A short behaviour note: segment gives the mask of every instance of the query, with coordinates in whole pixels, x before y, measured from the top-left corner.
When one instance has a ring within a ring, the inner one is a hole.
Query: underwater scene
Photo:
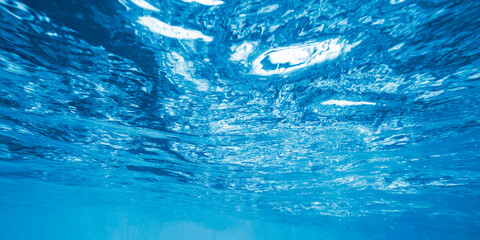
[[[480,239],[480,1],[474,0],[183,0],[0,0],[0,240],[125,239]]]

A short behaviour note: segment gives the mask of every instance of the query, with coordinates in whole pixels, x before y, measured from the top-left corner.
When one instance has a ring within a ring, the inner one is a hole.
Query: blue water
[[[258,1],[218,0],[0,0],[0,239],[479,239],[480,230],[480,2],[475,0],[374,0],[369,1],[297,0]]]

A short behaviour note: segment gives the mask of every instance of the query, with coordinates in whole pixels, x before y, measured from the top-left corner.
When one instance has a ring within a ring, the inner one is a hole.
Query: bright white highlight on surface
[[[390,3],[394,5],[394,4],[398,4],[403,2],[406,0],[390,0]]]
[[[34,20],[34,16],[30,13],[28,6],[19,1],[0,0],[0,9],[7,12],[7,13],[16,18],[22,20]],[[18,13],[14,10],[13,9],[19,10],[23,12],[25,13],[23,14],[18,15]],[[1,6],[4,5],[6,6]]]
[[[158,12],[160,10],[158,9],[144,0],[129,0],[133,3],[138,6],[147,10],[156,11]]]
[[[224,3],[223,1],[217,0],[183,0],[181,1],[188,2],[194,2],[204,5],[211,6],[220,5]]]
[[[376,103],[370,102],[361,101],[357,102],[352,101],[340,100],[329,100],[321,103],[323,105],[331,105],[346,106],[350,106],[367,105],[376,105]]]
[[[235,48],[234,49],[235,52],[230,56],[229,60],[232,61],[238,62],[239,61],[245,61],[252,52],[254,48],[254,46],[253,44],[248,42],[244,42],[239,46]]]
[[[213,37],[207,36],[201,32],[196,30],[190,30],[182,28],[183,27],[172,26],[155,18],[149,16],[145,16],[139,18],[137,22],[147,27],[151,31],[162,35],[168,37],[172,38],[190,40],[201,39],[206,42],[210,42],[213,41]]]
[[[271,5],[264,7],[257,12],[261,14],[268,13],[275,11],[277,8],[278,10],[279,5],[275,4]]]
[[[321,42],[317,42],[300,45],[295,45],[287,47],[283,47],[269,50],[260,55],[252,64],[252,74],[264,76],[287,73],[330,60],[337,58],[342,52],[346,52],[344,43],[338,39],[331,39]],[[269,65],[276,66],[274,69],[267,69],[264,65],[265,60],[269,61]]]
[[[404,43],[400,43],[396,45],[389,49],[388,48],[388,52],[395,51],[396,51],[403,47]]]

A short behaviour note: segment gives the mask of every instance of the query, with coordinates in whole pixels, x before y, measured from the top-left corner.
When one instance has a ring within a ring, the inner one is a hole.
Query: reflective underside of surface
[[[0,0],[0,239],[475,239],[480,233],[480,2],[452,0],[313,1],[285,0],[277,1],[155,0]]]

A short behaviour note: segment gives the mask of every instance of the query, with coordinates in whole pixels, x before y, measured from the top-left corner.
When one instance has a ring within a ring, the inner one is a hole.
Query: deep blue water
[[[0,239],[479,239],[480,230],[480,2],[476,0],[380,0],[362,1],[304,0],[247,0],[0,0]]]

